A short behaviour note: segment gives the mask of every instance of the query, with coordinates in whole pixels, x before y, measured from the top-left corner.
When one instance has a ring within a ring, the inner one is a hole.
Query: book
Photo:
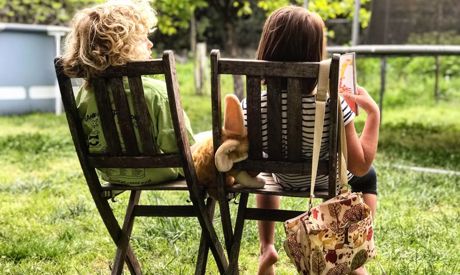
[[[338,90],[339,94],[342,93],[350,93],[357,94],[357,82],[356,73],[355,52],[345,53],[340,56],[339,65],[339,79]],[[358,105],[353,101],[345,99],[353,112],[358,116]]]

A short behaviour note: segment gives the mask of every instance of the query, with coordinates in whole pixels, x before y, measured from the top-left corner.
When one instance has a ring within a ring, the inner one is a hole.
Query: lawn
[[[427,78],[410,80],[414,87],[395,82],[389,85],[381,129],[378,155],[375,162],[379,183],[379,203],[375,227],[375,233],[379,257],[368,264],[369,274],[382,274],[381,267],[389,274],[460,274],[460,212],[459,191],[460,151],[459,94],[448,90],[448,99],[434,104],[430,96],[424,95],[402,103],[396,102],[394,93],[431,93],[431,80]],[[83,178],[64,117],[50,114],[30,114],[21,116],[0,117],[0,258],[0,274],[108,274],[114,255],[114,246],[93,204]],[[198,222],[192,219],[140,218],[134,229],[133,246],[146,274],[193,274],[200,231]],[[191,65],[178,65],[183,105],[190,117],[196,133],[210,128],[210,103],[208,97],[192,95]],[[257,269],[258,243],[256,222],[247,222],[245,228],[240,261],[241,274],[255,274]],[[284,233],[281,222],[277,227],[276,246],[281,256],[277,268],[278,274],[294,274],[295,270],[289,261],[282,247]],[[141,200],[170,201],[187,200],[187,197],[176,194],[153,195],[145,193]],[[290,208],[305,209],[306,201],[298,199],[284,199],[283,205]],[[121,194],[113,204],[120,218],[129,195]],[[458,173],[424,173],[405,168],[413,166],[434,168]],[[362,82],[375,95],[376,83],[370,76]],[[208,274],[218,274],[217,269],[210,256],[208,267]],[[357,118],[358,129],[362,128],[365,114]],[[449,90],[453,85],[458,91],[460,82],[448,84]],[[221,226],[218,214],[215,218],[216,227]],[[390,77],[396,79],[397,72],[390,72]],[[232,204],[233,212],[237,204]]]

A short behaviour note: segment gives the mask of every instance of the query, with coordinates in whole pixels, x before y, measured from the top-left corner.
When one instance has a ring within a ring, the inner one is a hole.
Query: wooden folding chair
[[[319,63],[299,62],[270,62],[266,61],[220,58],[219,50],[212,50],[211,55],[211,75],[213,134],[214,150],[218,148],[221,143],[221,96],[220,75],[242,75],[246,77],[247,102],[247,124],[249,143],[249,156],[247,160],[236,164],[235,168],[243,170],[276,173],[311,174],[311,160],[305,160],[302,156],[302,79],[309,78],[318,78],[319,70]],[[309,197],[309,191],[301,192],[285,191],[271,179],[267,178],[266,186],[261,189],[237,189],[224,187],[224,173],[218,173],[218,195],[227,252],[229,253],[229,267],[226,274],[238,274],[238,260],[243,229],[245,220],[284,221],[299,215],[307,210],[300,211],[251,208],[247,205],[249,194],[263,194],[296,197]],[[330,98],[329,149],[329,160],[320,160],[318,167],[318,175],[328,175],[328,189],[315,191],[315,197],[326,199],[335,196],[337,191],[337,178],[338,126],[337,120],[339,55],[334,55],[331,62],[329,78]],[[261,113],[261,93],[262,79],[267,85],[268,151],[263,152]],[[281,129],[282,112],[281,107],[281,90],[288,88],[287,99],[287,154],[283,153]],[[239,205],[234,230],[232,230],[232,224],[227,197],[228,193],[240,193]],[[267,153],[269,158],[263,157],[263,153]]]
[[[176,75],[174,54],[170,51],[164,51],[163,58],[142,62],[133,62],[122,66],[109,68],[95,78],[90,83],[94,89],[104,135],[107,141],[108,151],[103,154],[93,154],[89,152],[75,100],[70,78],[63,73],[61,58],[56,58],[55,65],[60,90],[69,126],[80,163],[89,189],[99,212],[117,248],[112,274],[121,274],[125,261],[132,274],[141,274],[140,265],[130,245],[130,239],[135,217],[142,216],[171,217],[197,217],[202,229],[201,239],[195,274],[205,274],[208,252],[211,249],[219,271],[223,272],[229,265],[212,224],[215,201],[209,198],[205,205],[205,192],[198,187],[196,174],[190,151],[179,94],[179,89]],[[178,149],[178,154],[161,154],[152,138],[151,121],[145,101],[141,75],[164,75],[166,83],[170,107]],[[134,186],[107,184],[101,184],[96,172],[96,168],[162,168],[165,167],[182,167],[186,178],[154,185]],[[184,201],[184,205],[138,205],[141,191],[159,191],[162,190],[184,191],[189,193],[191,204]],[[118,224],[105,193],[117,190],[130,191],[130,197],[122,227]],[[128,78],[136,115],[141,144],[137,143],[126,94],[123,85],[123,77]],[[119,127],[115,125],[114,113],[116,113]],[[124,144],[125,149],[120,145]]]

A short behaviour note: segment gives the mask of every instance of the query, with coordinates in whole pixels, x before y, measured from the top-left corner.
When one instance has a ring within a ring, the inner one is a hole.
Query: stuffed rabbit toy
[[[222,130],[222,143],[216,152],[214,157],[214,153],[212,137],[208,137],[204,140],[196,144],[192,154],[198,178],[200,184],[206,185],[210,189],[215,189],[216,179],[215,181],[216,168],[222,172],[227,172],[226,186],[230,186],[236,183],[235,187],[242,188],[262,188],[266,182],[262,178],[250,175],[245,171],[232,170],[233,164],[248,158],[248,144],[247,131],[244,125],[244,121],[243,112],[239,101],[237,97],[233,95],[227,95],[225,98],[225,105],[224,126]]]

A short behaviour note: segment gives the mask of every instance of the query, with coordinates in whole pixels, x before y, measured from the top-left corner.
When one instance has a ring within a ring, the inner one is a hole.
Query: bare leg
[[[361,267],[355,270],[350,274],[354,275],[368,275],[367,271],[364,266]]]
[[[275,248],[274,243],[275,226],[275,222],[267,221],[258,221],[259,236],[260,244],[260,249],[259,266],[258,275],[271,275],[275,274],[274,264],[278,261],[278,254]],[[256,204],[258,208],[273,209],[278,209],[280,204],[280,199],[278,196],[264,195],[256,195]]]
[[[363,199],[366,204],[370,207],[372,214],[373,218],[375,218],[376,211],[377,205],[377,195],[369,193],[365,193],[364,195],[363,193]]]

